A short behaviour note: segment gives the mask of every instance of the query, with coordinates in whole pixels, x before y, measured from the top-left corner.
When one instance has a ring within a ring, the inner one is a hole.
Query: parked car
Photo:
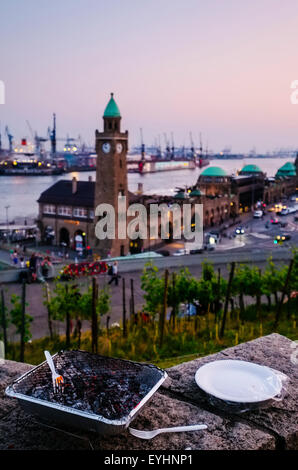
[[[167,250],[160,250],[156,252],[160,254],[163,256],[170,256],[170,252]]]
[[[289,208],[283,208],[280,213],[281,216],[284,216],[289,214],[290,213]]]
[[[285,227],[289,224],[286,222],[280,222],[280,227],[284,228]]]
[[[238,226],[235,230],[235,234],[237,235],[241,235],[245,233],[245,231],[243,227],[242,226]]]
[[[205,233],[205,239],[207,243],[219,243],[221,237],[219,232],[215,230],[210,230],[209,232]],[[212,242],[210,242],[210,239],[212,239]]]
[[[198,254],[203,253],[204,249],[205,248],[193,248],[195,249],[190,249],[190,252],[188,253],[193,254]]]
[[[204,249],[208,251],[212,251],[215,250],[215,246],[217,245],[208,243],[204,245]]]
[[[177,251],[173,253],[173,256],[181,256],[189,254],[188,250],[184,249],[178,249]]]
[[[291,239],[291,236],[288,234],[280,234],[275,237],[275,241],[278,242],[276,243],[286,241]]]

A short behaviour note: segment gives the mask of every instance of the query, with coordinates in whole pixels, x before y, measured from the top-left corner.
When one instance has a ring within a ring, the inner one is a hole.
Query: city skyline
[[[80,134],[87,144],[94,145],[94,130],[100,128],[103,112],[112,91],[122,114],[122,128],[129,130],[130,147],[140,144],[140,128],[143,129],[145,143],[150,146],[159,136],[164,147],[164,132],[169,138],[173,131],[175,145],[190,145],[189,131],[198,147],[200,133],[210,149],[218,152],[228,145],[236,152],[248,152],[254,147],[262,153],[278,147],[297,147],[298,106],[291,104],[291,83],[298,78],[295,65],[298,4],[291,0],[283,2],[264,0],[241,4],[233,0],[204,2],[191,0],[184,2],[176,0],[159,2],[115,1],[111,3],[93,0],[70,2],[53,0],[50,5],[42,5],[35,0],[28,0],[25,4],[19,0],[15,0],[1,7],[0,40],[2,44],[0,78],[5,84],[5,104],[0,107],[2,145],[7,146],[4,130],[6,123],[18,142],[24,136],[31,137],[26,121],[43,137],[52,122],[52,113],[56,112],[58,137],[76,137]]]

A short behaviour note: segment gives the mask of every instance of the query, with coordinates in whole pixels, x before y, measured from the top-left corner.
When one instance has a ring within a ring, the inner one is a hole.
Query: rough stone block
[[[252,362],[270,367],[280,371],[287,375],[289,379],[286,384],[284,396],[281,401],[273,401],[268,407],[255,411],[244,412],[239,417],[271,433],[275,434],[278,447],[289,449],[298,449],[298,427],[297,423],[298,413],[298,364],[295,364],[291,359],[294,349],[297,345],[289,339],[278,334],[273,334],[245,343],[241,344],[235,347],[226,349],[216,354],[197,359],[168,369],[169,379],[162,385],[167,389],[180,395],[182,399],[191,400],[200,406],[209,408],[209,403],[205,395],[200,390],[196,384],[194,377],[198,368],[207,363],[215,360],[232,359],[239,359]]]
[[[126,431],[116,436],[99,436],[88,433],[83,433],[78,430],[65,428],[66,431],[78,435],[82,439],[39,425],[36,420],[18,409],[14,410],[0,421],[0,449],[12,448],[17,449],[85,449],[89,447],[88,438],[95,449],[110,450],[178,450],[192,449],[217,450],[255,450],[274,449],[274,438],[268,434],[245,424],[239,423],[229,419],[224,419],[209,412],[201,409],[191,404],[167,397],[157,392],[143,410],[133,422],[132,427],[142,430],[151,430],[156,428],[202,423],[207,424],[208,430],[192,432],[162,434],[151,440],[144,440],[136,438]],[[50,425],[56,426],[54,422]]]
[[[3,416],[16,406],[17,406],[17,401],[5,395],[5,390],[8,385],[13,382],[13,380],[17,378],[32,368],[33,366],[26,364],[13,361],[1,360],[0,363],[0,418]]]

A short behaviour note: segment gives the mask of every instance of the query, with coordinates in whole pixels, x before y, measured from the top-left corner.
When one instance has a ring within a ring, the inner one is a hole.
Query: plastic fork
[[[151,439],[158,435],[158,434],[163,433],[181,432],[196,431],[200,430],[207,429],[207,425],[201,424],[196,424],[198,425],[194,425],[175,427],[163,428],[151,431],[143,431],[131,428],[128,428],[130,433],[134,436],[143,439]]]
[[[62,376],[56,372],[53,360],[51,355],[48,351],[44,351],[45,356],[48,364],[52,373],[52,378],[54,393],[63,393],[64,391],[64,380]]]

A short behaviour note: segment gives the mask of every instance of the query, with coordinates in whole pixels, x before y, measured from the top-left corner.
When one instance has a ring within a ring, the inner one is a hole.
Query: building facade
[[[118,220],[117,213],[119,196],[126,196],[125,210],[133,203],[143,204],[149,214],[151,204],[166,204],[169,209],[169,243],[172,239],[172,215],[170,209],[174,204],[192,204],[192,213],[196,204],[203,204],[203,220],[204,228],[220,225],[231,219],[236,219],[241,213],[253,210],[256,202],[261,200],[267,204],[275,203],[290,195],[298,192],[298,155],[295,164],[285,164],[277,173],[276,178],[268,178],[257,165],[245,165],[238,175],[228,175],[224,169],[216,166],[210,166],[201,173],[195,186],[184,192],[179,192],[175,196],[145,195],[140,191],[134,194],[128,190],[126,157],[128,148],[128,131],[121,132],[121,115],[112,93],[103,115],[103,132],[95,131],[95,139],[97,162],[96,181],[90,181],[60,180],[41,194],[38,200],[39,206],[39,225],[42,238],[45,243],[63,246],[81,252],[85,249],[90,248],[102,257],[110,256],[114,257],[142,251],[156,249],[165,242],[160,238],[162,221],[158,217],[158,238],[150,238],[149,217],[147,231],[148,235],[146,239],[129,240],[125,229],[122,237],[118,237]],[[115,210],[115,239],[97,239],[95,232],[96,224],[105,217],[105,212],[98,214],[96,209],[103,204],[110,204]],[[128,216],[126,224],[131,220]]]
[[[94,219],[94,205],[95,183],[89,177],[89,181],[78,181],[74,177],[72,181],[60,180],[42,193],[38,201],[39,205],[39,226],[41,233],[42,240],[48,244],[58,245],[79,251],[86,249],[89,246],[92,239],[92,234]]]
[[[118,211],[119,196],[125,196],[125,205],[124,209],[126,213],[129,202],[126,157],[128,149],[128,131],[121,132],[121,114],[112,94],[104,113],[103,117],[104,127],[103,132],[96,131],[95,136],[97,160],[97,164],[95,194],[95,215],[92,245],[101,256],[106,257],[109,253],[112,257],[126,255],[129,250],[129,241],[126,234],[118,234],[118,217],[115,217],[115,238],[100,240],[95,236],[95,225],[104,215],[97,215],[96,208],[102,204],[110,204],[115,210],[116,215]]]

